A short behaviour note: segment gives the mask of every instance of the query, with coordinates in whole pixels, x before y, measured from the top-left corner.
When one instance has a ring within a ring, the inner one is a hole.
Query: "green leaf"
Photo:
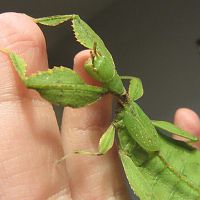
[[[57,16],[52,16],[40,18],[34,19],[35,24],[36,23],[39,23],[45,25],[52,26],[56,26],[60,24],[73,18],[73,15],[55,15]]]
[[[56,67],[47,71],[37,73],[32,75],[33,76],[28,77],[25,83],[28,88],[36,89],[40,93],[42,97],[54,104],[58,104],[64,106],[77,107],[81,107],[92,103],[98,100],[103,95],[108,91],[105,88],[88,85],[83,81],[79,75],[72,70],[68,68],[62,67]]]
[[[193,142],[195,142],[199,141],[199,139],[188,132],[183,130],[179,128],[173,124],[169,122],[163,121],[159,121],[153,120],[152,122],[154,126],[158,128],[173,134],[179,136],[183,138],[185,138]]]
[[[143,175],[139,169],[140,168],[136,166],[129,156],[126,155],[123,151],[119,151],[119,153],[127,178],[130,185],[133,190],[134,191],[135,191],[137,196],[139,196],[141,200],[154,200],[159,199],[154,194],[151,186]]]
[[[111,124],[104,134],[102,136],[100,140],[98,149],[99,153],[104,154],[112,148],[114,142],[115,134],[115,129],[113,125],[114,124]]]
[[[128,93],[131,100],[135,101],[141,97],[142,97],[144,90],[143,92],[143,88],[142,83],[140,79],[135,77],[131,77],[133,78],[130,80],[129,90]]]

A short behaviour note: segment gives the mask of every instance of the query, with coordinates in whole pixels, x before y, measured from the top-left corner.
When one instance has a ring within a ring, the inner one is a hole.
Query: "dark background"
[[[200,92],[199,88],[200,84],[200,57],[196,43],[196,40],[200,38],[200,1],[196,0],[187,1],[181,0],[170,0],[166,1],[160,0],[103,0],[99,1],[89,0],[68,0],[58,1],[36,0],[32,1],[24,0],[0,0],[0,12],[12,11],[19,12],[23,12],[34,17],[39,17],[58,14],[79,14],[102,38],[113,56],[116,64],[121,75],[131,75],[140,77],[143,82],[145,93],[140,103],[146,112],[150,115],[152,119],[173,120],[173,114],[178,107],[188,107],[193,109],[200,115]],[[79,44],[75,42],[70,25],[65,24],[58,27],[52,28],[42,27],[46,36],[50,66],[57,65],[72,66],[74,55],[83,48]]]

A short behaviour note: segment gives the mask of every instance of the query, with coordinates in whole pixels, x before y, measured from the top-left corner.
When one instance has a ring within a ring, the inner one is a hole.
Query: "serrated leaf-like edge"
[[[69,20],[73,18],[73,15],[54,15],[56,16],[51,16],[47,17],[39,18],[34,19],[34,22],[37,23],[38,23],[49,26],[56,26]],[[60,21],[55,21],[55,20],[59,20]]]

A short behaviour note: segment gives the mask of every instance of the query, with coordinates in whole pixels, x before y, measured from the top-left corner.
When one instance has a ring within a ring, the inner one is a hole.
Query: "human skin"
[[[41,98],[38,93],[25,87],[19,78],[5,53],[0,53],[0,111],[1,115],[0,122],[0,199],[13,200],[41,200],[45,199],[58,200],[64,199],[69,200],[123,200],[130,199],[124,181],[123,171],[115,148],[103,156],[91,156],[75,155],[71,153],[75,150],[82,149],[96,150],[100,136],[109,125],[111,118],[112,97],[109,94],[96,103],[79,109],[65,108],[63,115],[61,130],[59,130],[54,112],[51,104]],[[8,48],[22,56],[26,60],[28,67],[28,74],[41,70],[46,70],[48,67],[45,39],[39,27],[33,22],[31,18],[23,14],[11,13],[4,13],[0,15],[0,48]],[[176,110],[174,121],[178,126],[199,136],[200,134],[200,121],[198,115],[190,109],[184,108]],[[78,72],[89,84],[98,84],[90,78],[84,70],[83,64],[90,55],[88,50],[84,50],[76,55],[74,59],[74,70]],[[67,160],[57,165],[54,163],[67,153],[69,155]]]

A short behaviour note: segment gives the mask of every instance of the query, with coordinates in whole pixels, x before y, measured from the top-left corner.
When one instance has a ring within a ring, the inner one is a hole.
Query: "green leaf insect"
[[[127,178],[131,188],[139,199],[144,200],[167,200],[171,199],[180,200],[193,200],[200,199],[200,152],[187,143],[192,142],[197,142],[199,139],[168,122],[151,120],[143,111],[135,101],[142,97],[144,91],[141,80],[138,78],[130,76],[120,76],[117,72],[115,64],[110,53],[101,39],[78,15],[58,15],[54,16],[34,19],[35,23],[51,26],[56,26],[67,21],[71,21],[76,40],[82,45],[90,50],[91,57],[86,61],[84,66],[88,74],[94,79],[102,83],[102,87],[91,86],[85,83],[78,74],[68,68],[62,67],[56,67],[50,70],[36,73],[30,76],[26,76],[26,63],[21,57],[8,50],[0,50],[7,53],[21,79],[27,87],[38,91],[45,99],[54,104],[73,107],[81,107],[95,102],[107,93],[111,93],[116,97],[117,103],[116,115],[111,124],[100,139],[98,148],[96,152],[92,152],[81,150],[74,152],[76,153],[90,155],[102,155],[108,152],[116,141],[119,151],[119,155]],[[127,92],[123,84],[123,79],[130,79],[129,87]],[[186,142],[174,139],[171,135],[175,135],[187,140]],[[162,134],[166,132],[169,134]],[[61,159],[67,158],[67,156]]]

